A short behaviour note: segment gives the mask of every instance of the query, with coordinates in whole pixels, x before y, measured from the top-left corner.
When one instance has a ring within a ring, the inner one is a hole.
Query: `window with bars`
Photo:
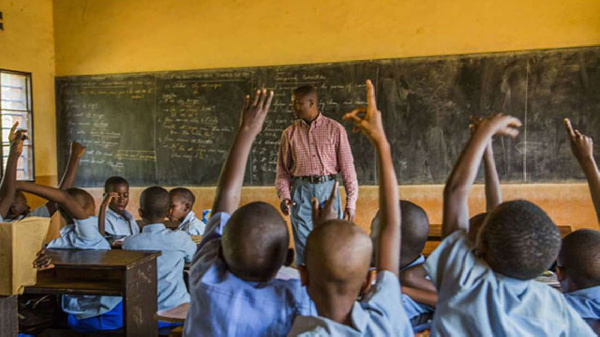
[[[17,171],[17,179],[30,181],[34,181],[33,134],[32,109],[31,78],[31,74],[27,73],[0,69],[0,111],[2,135],[2,168],[5,169],[10,147],[8,137],[11,128],[15,122],[19,122],[19,129],[26,129],[29,140],[25,141],[23,152],[18,162]]]

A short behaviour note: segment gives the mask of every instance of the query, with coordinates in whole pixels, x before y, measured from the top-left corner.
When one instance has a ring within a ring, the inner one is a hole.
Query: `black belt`
[[[327,182],[328,181],[336,179],[337,175],[335,174],[330,174],[332,175],[318,176],[305,176],[293,177],[296,179],[307,181],[314,184]]]

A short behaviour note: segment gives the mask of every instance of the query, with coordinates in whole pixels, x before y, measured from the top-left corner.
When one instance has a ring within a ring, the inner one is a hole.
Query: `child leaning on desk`
[[[68,249],[91,249],[106,250],[110,249],[109,243],[98,231],[98,220],[95,215],[95,203],[93,197],[83,189],[73,188],[62,190],[26,182],[16,182],[17,190],[28,192],[37,195],[57,204],[61,214],[66,220],[68,224],[73,224],[61,232],[61,237],[50,242],[47,248]],[[123,327],[123,315],[122,298],[117,296],[73,295],[62,295],[61,301],[62,310],[68,314],[68,324],[70,328],[78,332],[87,333],[105,330],[113,330]]]

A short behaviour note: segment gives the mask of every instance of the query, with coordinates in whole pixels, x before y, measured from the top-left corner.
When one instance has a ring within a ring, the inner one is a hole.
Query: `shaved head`
[[[92,196],[86,191],[82,189],[78,188],[70,188],[65,191],[75,199],[78,204],[85,210],[87,214],[91,216],[95,216],[95,202]]]
[[[269,204],[262,202],[254,202],[241,207],[233,213],[224,231],[221,243],[223,257],[230,271],[239,278],[249,281],[268,281],[274,277],[285,261],[289,244],[289,235],[287,224],[276,209]]]
[[[305,256],[307,270],[309,277],[309,295],[313,291],[333,292],[337,294],[347,294],[358,295],[368,273],[372,251],[372,242],[368,235],[359,227],[349,222],[342,220],[331,220],[320,225],[311,232],[307,240]]]
[[[558,259],[558,265],[570,279],[577,289],[581,289],[590,287],[600,285],[600,231],[586,229],[584,230],[578,230],[570,234],[563,238],[561,250]]]

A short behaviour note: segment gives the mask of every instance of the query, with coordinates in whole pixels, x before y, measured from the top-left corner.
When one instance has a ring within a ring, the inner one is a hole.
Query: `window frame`
[[[31,149],[31,178],[19,179],[19,181],[36,182],[35,158],[34,131],[34,109],[33,86],[33,76],[31,72],[1,68],[0,66],[0,73],[6,73],[25,76],[27,80],[27,91],[28,107],[27,114],[28,112],[31,126],[31,130],[27,130],[27,135],[29,139],[29,146]],[[4,170],[4,140],[0,140],[0,170]],[[0,103],[0,118],[2,117],[4,109],[1,106],[1,101]],[[2,95],[0,89],[0,102]],[[0,79],[0,88],[1,86],[1,77]],[[0,130],[1,128],[1,121],[0,119]],[[0,137],[2,136],[2,132],[0,132]],[[2,171],[2,177],[4,174]]]

